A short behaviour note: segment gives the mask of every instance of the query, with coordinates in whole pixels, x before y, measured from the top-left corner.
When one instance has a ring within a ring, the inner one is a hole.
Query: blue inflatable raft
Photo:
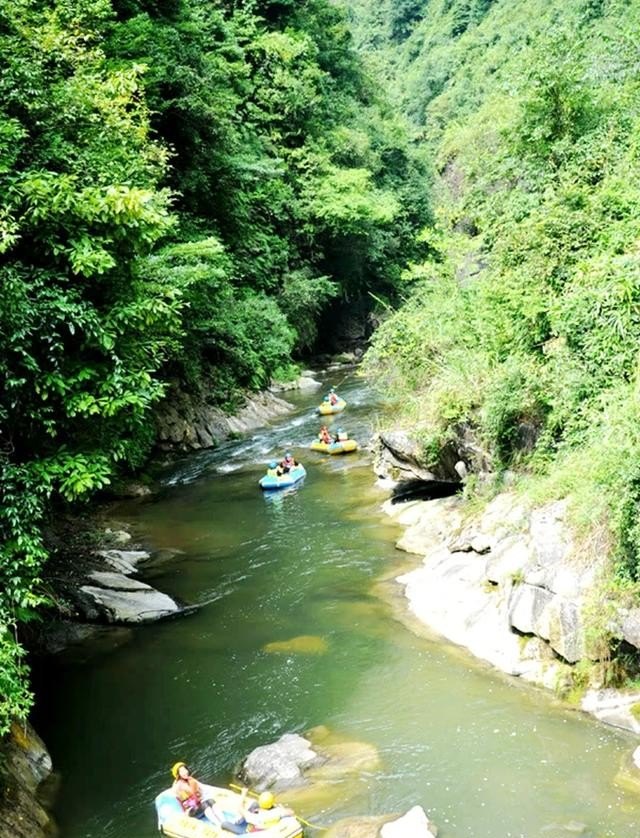
[[[306,476],[306,471],[303,465],[299,464],[287,473],[279,477],[266,475],[260,479],[259,484],[261,489],[266,490],[275,490],[282,489],[293,486],[301,481]]]

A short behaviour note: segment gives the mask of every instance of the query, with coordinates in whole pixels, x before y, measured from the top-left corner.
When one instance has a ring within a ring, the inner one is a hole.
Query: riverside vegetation
[[[433,163],[433,210],[436,222],[421,234],[430,256],[413,262],[404,274],[406,302],[378,330],[368,357],[369,368],[403,399],[405,423],[417,429],[426,462],[434,462],[445,445],[470,437],[488,454],[497,483],[506,470],[534,500],[570,497],[571,517],[583,551],[607,552],[612,562],[603,598],[637,605],[640,579],[640,254],[638,247],[640,89],[636,39],[640,18],[639,6],[615,0],[443,0],[370,3],[358,0],[350,5],[358,43],[408,114]],[[607,606],[598,605],[593,630],[600,640],[607,638]]]
[[[207,397],[229,407],[240,390],[260,387],[287,371],[297,354],[315,344],[322,313],[375,296],[392,299],[405,259],[425,249],[415,235],[428,219],[426,169],[409,142],[403,119],[393,114],[355,52],[344,14],[327,0],[0,0],[0,249],[2,253],[0,319],[0,735],[29,712],[31,697],[18,628],[47,602],[42,570],[49,551],[44,531],[65,507],[88,498],[122,473],[142,467],[154,443],[150,410],[176,378],[193,391],[206,387]]]

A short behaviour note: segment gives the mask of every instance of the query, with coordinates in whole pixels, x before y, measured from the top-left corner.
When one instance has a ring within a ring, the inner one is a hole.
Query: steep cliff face
[[[194,450],[213,447],[235,433],[244,433],[266,425],[272,419],[287,413],[292,408],[287,402],[268,391],[248,395],[234,414],[225,413],[218,405],[210,403],[204,395],[198,396],[184,391],[175,383],[168,396],[158,407],[155,412],[155,418],[158,446],[163,449]]]
[[[16,723],[8,736],[0,746],[0,838],[48,838],[56,833],[56,828],[45,806],[50,790],[52,763],[45,745],[29,724],[20,725]]]

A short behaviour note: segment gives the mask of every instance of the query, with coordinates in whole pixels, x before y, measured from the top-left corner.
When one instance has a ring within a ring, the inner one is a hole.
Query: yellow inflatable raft
[[[333,405],[329,402],[322,402],[317,409],[318,413],[322,415],[328,415],[338,413],[344,410],[347,405],[346,401],[340,397],[337,402]]]
[[[186,815],[171,789],[167,789],[158,795],[155,802],[158,819],[158,829],[161,834],[170,838],[231,838],[238,834],[225,829],[220,825],[215,825],[203,818],[196,818]],[[297,838],[303,834],[302,824],[294,816],[286,815],[274,823],[259,831],[260,838]],[[204,799],[214,800],[217,808],[225,809],[225,802],[229,803],[229,812],[237,812],[240,796],[228,789],[201,784]],[[254,834],[250,826],[247,834]]]
[[[358,444],[355,440],[347,439],[347,440],[329,443],[325,443],[318,440],[311,443],[310,448],[315,451],[331,454],[343,454],[352,452],[358,450]]]

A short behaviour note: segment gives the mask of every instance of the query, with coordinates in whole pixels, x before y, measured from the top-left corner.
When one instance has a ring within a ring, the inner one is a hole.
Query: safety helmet
[[[329,395],[328,395],[324,397],[323,400],[325,402],[329,401]]]
[[[275,461],[271,461],[269,464],[269,468],[272,469],[276,468],[277,466],[277,462]]]
[[[285,457],[290,458],[292,456],[292,452],[290,451],[286,451],[285,453]]]
[[[174,764],[171,769],[171,773],[175,780],[178,778],[179,769],[182,767],[187,767],[185,763],[179,761]]]
[[[272,792],[268,791],[264,791],[259,795],[258,804],[261,809],[271,809],[275,802],[275,798]]]

